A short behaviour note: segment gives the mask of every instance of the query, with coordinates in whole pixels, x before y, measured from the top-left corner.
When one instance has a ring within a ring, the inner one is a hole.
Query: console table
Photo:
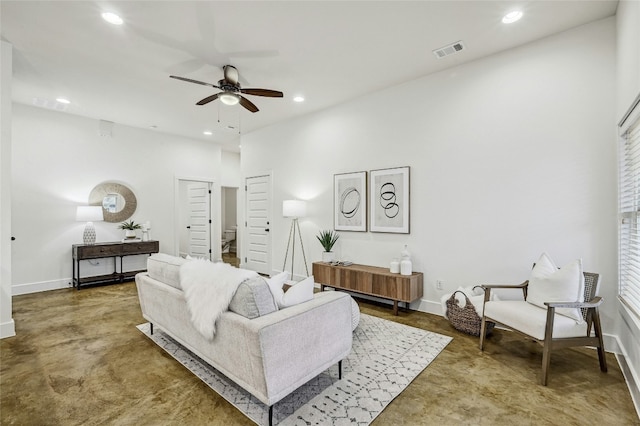
[[[326,287],[335,288],[392,300],[394,302],[393,311],[394,315],[398,315],[398,302],[405,302],[408,308],[409,303],[423,296],[423,274],[419,271],[406,276],[390,272],[387,268],[355,264],[348,266],[333,266],[329,263],[319,262],[313,262],[313,274],[316,282],[321,283],[321,291]]]
[[[126,279],[132,279],[138,272],[143,272],[146,270],[128,271],[123,271],[123,257],[133,255],[151,254],[159,252],[159,241],[150,241],[122,242],[99,243],[92,245],[78,244],[72,245],[73,275],[73,286],[79,290],[81,285],[88,284],[122,282]],[[98,258],[113,258],[114,264],[114,272],[110,274],[85,277],[80,277],[80,260],[100,259]],[[120,259],[120,267],[118,272],[117,263],[118,256]]]

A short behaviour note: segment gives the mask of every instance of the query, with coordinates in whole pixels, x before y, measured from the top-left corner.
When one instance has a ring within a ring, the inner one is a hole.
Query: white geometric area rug
[[[352,351],[343,362],[343,377],[339,381],[337,363],[273,406],[273,423],[277,425],[369,425],[415,378],[419,373],[427,367],[453,338],[364,314],[361,314],[360,322],[353,335]],[[149,323],[137,325],[138,329],[249,418],[260,425],[268,425],[268,407],[195,355],[185,349],[168,336],[159,328],[155,326],[153,336],[149,332]]]

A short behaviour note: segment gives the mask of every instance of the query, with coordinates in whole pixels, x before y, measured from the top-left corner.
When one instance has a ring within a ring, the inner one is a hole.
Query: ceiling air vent
[[[465,49],[465,47],[462,41],[458,41],[451,44],[432,51],[438,59],[444,58],[446,56],[452,55],[461,51]]]

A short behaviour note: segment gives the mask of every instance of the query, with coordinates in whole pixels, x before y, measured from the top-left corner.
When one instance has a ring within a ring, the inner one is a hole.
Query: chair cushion
[[[544,340],[547,310],[527,302],[523,301],[489,301],[485,303],[484,312],[485,316],[497,322],[540,340]],[[578,323],[574,320],[566,316],[555,313],[554,317],[553,338],[579,337],[586,336],[587,328],[586,322]]]
[[[531,276],[528,286],[528,291],[527,302],[539,307],[546,309],[545,302],[584,302],[584,277],[581,258],[573,261],[559,269],[547,254],[543,253],[538,261],[532,269]],[[576,308],[558,308],[555,312],[573,319],[578,322],[584,322],[581,311]]]
[[[264,278],[260,276],[247,279],[240,284],[229,305],[229,310],[250,319],[253,319],[279,310],[267,283]]]

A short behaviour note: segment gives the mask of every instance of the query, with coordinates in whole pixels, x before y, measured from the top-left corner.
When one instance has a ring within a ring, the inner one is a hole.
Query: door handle
[[[190,229],[191,229],[191,226],[188,226],[185,228]]]
[[[267,228],[266,227],[265,232],[269,232],[269,228]]]

